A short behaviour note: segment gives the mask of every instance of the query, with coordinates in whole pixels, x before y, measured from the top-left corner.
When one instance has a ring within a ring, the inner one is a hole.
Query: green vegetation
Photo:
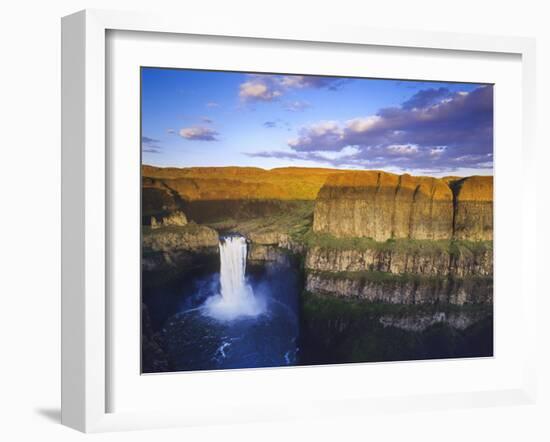
[[[355,250],[359,251],[372,250],[390,252],[402,252],[412,254],[429,255],[446,253],[451,255],[458,256],[470,254],[478,254],[483,252],[492,250],[493,245],[491,241],[442,240],[395,239],[391,239],[384,242],[379,242],[369,238],[348,237],[338,238],[326,233],[317,233],[309,230],[299,238],[309,247],[318,247],[322,249],[341,250]]]
[[[460,256],[470,254],[479,254],[493,250],[493,241],[478,241],[460,240],[450,241],[450,249],[449,251],[451,255]]]
[[[313,201],[301,201],[291,206],[269,215],[244,219],[228,218],[205,224],[217,230],[232,230],[237,231],[245,235],[253,234],[260,235],[280,234],[287,235],[294,239],[300,238],[306,232],[310,229],[312,222],[314,203]]]
[[[366,301],[336,298],[307,292],[303,292],[301,297],[302,309],[302,338],[304,351],[302,355],[304,364],[320,362],[328,363],[363,362],[463,357],[489,356],[493,354],[493,329],[492,305],[469,305],[459,306],[448,304],[420,304],[412,305],[373,303]],[[464,315],[473,320],[473,324],[462,330],[453,327],[445,321],[437,322],[420,331],[409,331],[395,327],[387,327],[381,323],[380,318],[389,317],[396,319],[412,319],[432,316],[439,313]],[[323,355],[322,361],[318,361],[318,353]]]
[[[326,318],[345,317],[349,319],[358,318],[378,317],[382,315],[390,315],[398,317],[407,316],[415,316],[430,315],[441,312],[447,313],[456,313],[463,312],[468,313],[477,312],[492,313],[492,304],[467,304],[463,305],[447,304],[396,304],[373,302],[356,299],[339,298],[332,296],[302,291],[301,300],[304,315],[316,318]]]
[[[493,280],[493,276],[470,276],[459,278],[449,278],[444,276],[432,275],[425,275],[414,273],[395,273],[376,271],[357,271],[353,272],[347,271],[330,272],[326,271],[316,271],[308,270],[309,273],[320,276],[327,279],[337,279],[356,281],[377,283],[384,284],[400,284],[415,283],[424,285],[431,284],[433,286],[451,281],[458,282],[466,281],[471,282],[488,283]]]
[[[374,271],[341,271],[337,272],[319,271],[314,271],[308,270],[309,273],[318,275],[324,278],[333,279],[340,279],[358,281],[380,283],[400,283],[402,284],[412,282],[424,283],[441,281],[443,278],[439,276],[423,275],[419,274],[405,273],[397,274],[388,272]]]
[[[176,233],[190,235],[196,235],[200,234],[204,232],[204,228],[203,226],[192,221],[183,226],[163,226],[159,228],[152,228],[149,226],[142,226],[142,235],[145,236],[155,237],[158,236],[164,236],[168,233]]]

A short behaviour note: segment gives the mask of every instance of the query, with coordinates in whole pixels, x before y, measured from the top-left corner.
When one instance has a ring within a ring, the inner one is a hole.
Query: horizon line
[[[423,175],[417,175],[407,172],[399,173],[378,169],[349,169],[345,168],[323,167],[295,166],[286,166],[269,168],[265,168],[258,166],[241,166],[237,165],[217,166],[161,166],[142,163],[140,167],[148,167],[160,169],[227,169],[231,168],[246,169],[255,169],[265,171],[270,171],[286,169],[300,169],[323,170],[331,170],[345,172],[381,172],[396,175],[427,176],[441,179],[444,178],[454,177],[459,178],[467,178],[477,176],[489,176],[494,177],[494,173],[486,175],[480,175],[476,174],[470,175],[454,175],[451,173],[440,177],[436,177],[427,174]],[[434,172],[438,174],[442,172]]]

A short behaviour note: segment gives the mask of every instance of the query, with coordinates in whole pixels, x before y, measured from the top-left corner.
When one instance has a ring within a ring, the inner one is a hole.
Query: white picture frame
[[[110,388],[108,370],[110,355],[108,342],[109,306],[107,299],[109,272],[108,244],[110,240],[108,224],[110,198],[109,194],[106,120],[108,115],[106,73],[107,56],[106,35],[108,31],[135,31],[174,34],[282,40],[292,42],[338,43],[342,45],[365,45],[383,47],[417,48],[484,53],[514,54],[521,57],[522,85],[522,144],[520,152],[524,177],[534,169],[535,45],[534,39],[409,31],[394,31],[311,24],[306,27],[248,22],[215,22],[194,18],[186,22],[177,17],[157,16],[150,14],[87,10],[63,18],[62,25],[62,349],[62,424],[86,432],[208,424],[212,418],[200,411],[193,415],[175,411],[108,412],[107,399]],[[220,415],[218,421],[233,422],[333,415],[360,415],[381,410],[391,412],[415,409],[427,409],[531,403],[535,400],[535,338],[525,341],[524,371],[521,384],[508,388],[455,393],[441,392],[422,395],[332,399],[312,401],[310,408],[286,406],[254,407],[249,403],[235,408],[243,415]],[[534,336],[536,323],[525,318],[536,318],[536,289],[534,277],[526,265],[526,256],[535,256],[535,193],[524,187],[521,191],[521,264],[521,291],[523,314],[520,324],[525,330],[525,336]]]

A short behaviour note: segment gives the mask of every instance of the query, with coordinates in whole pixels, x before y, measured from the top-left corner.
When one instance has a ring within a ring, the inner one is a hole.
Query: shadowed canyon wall
[[[493,282],[492,277],[450,278],[431,278],[411,277],[407,275],[392,277],[385,276],[380,279],[375,275],[369,273],[345,274],[330,272],[325,274],[312,272],[308,272],[306,276],[306,289],[310,292],[329,295],[339,298],[361,299],[369,301],[396,304],[428,304],[445,303],[458,305],[491,303],[493,294]]]
[[[179,208],[190,220],[200,223],[209,223],[229,218],[244,219],[272,216],[276,214],[294,211],[305,204],[312,205],[327,176],[342,172],[332,169],[291,167],[268,170],[250,167],[235,167],[175,168],[160,168],[149,166],[142,166],[142,193],[144,225],[149,225],[151,216],[162,217]]]

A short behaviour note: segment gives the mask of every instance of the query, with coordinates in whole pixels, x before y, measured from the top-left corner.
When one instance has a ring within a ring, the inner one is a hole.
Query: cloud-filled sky
[[[293,166],[386,170],[391,172],[441,176],[454,175],[493,174],[493,86],[477,84],[292,75],[256,74],[191,70],[142,68],[142,151],[144,164],[181,167],[196,166],[254,166],[266,168]]]

